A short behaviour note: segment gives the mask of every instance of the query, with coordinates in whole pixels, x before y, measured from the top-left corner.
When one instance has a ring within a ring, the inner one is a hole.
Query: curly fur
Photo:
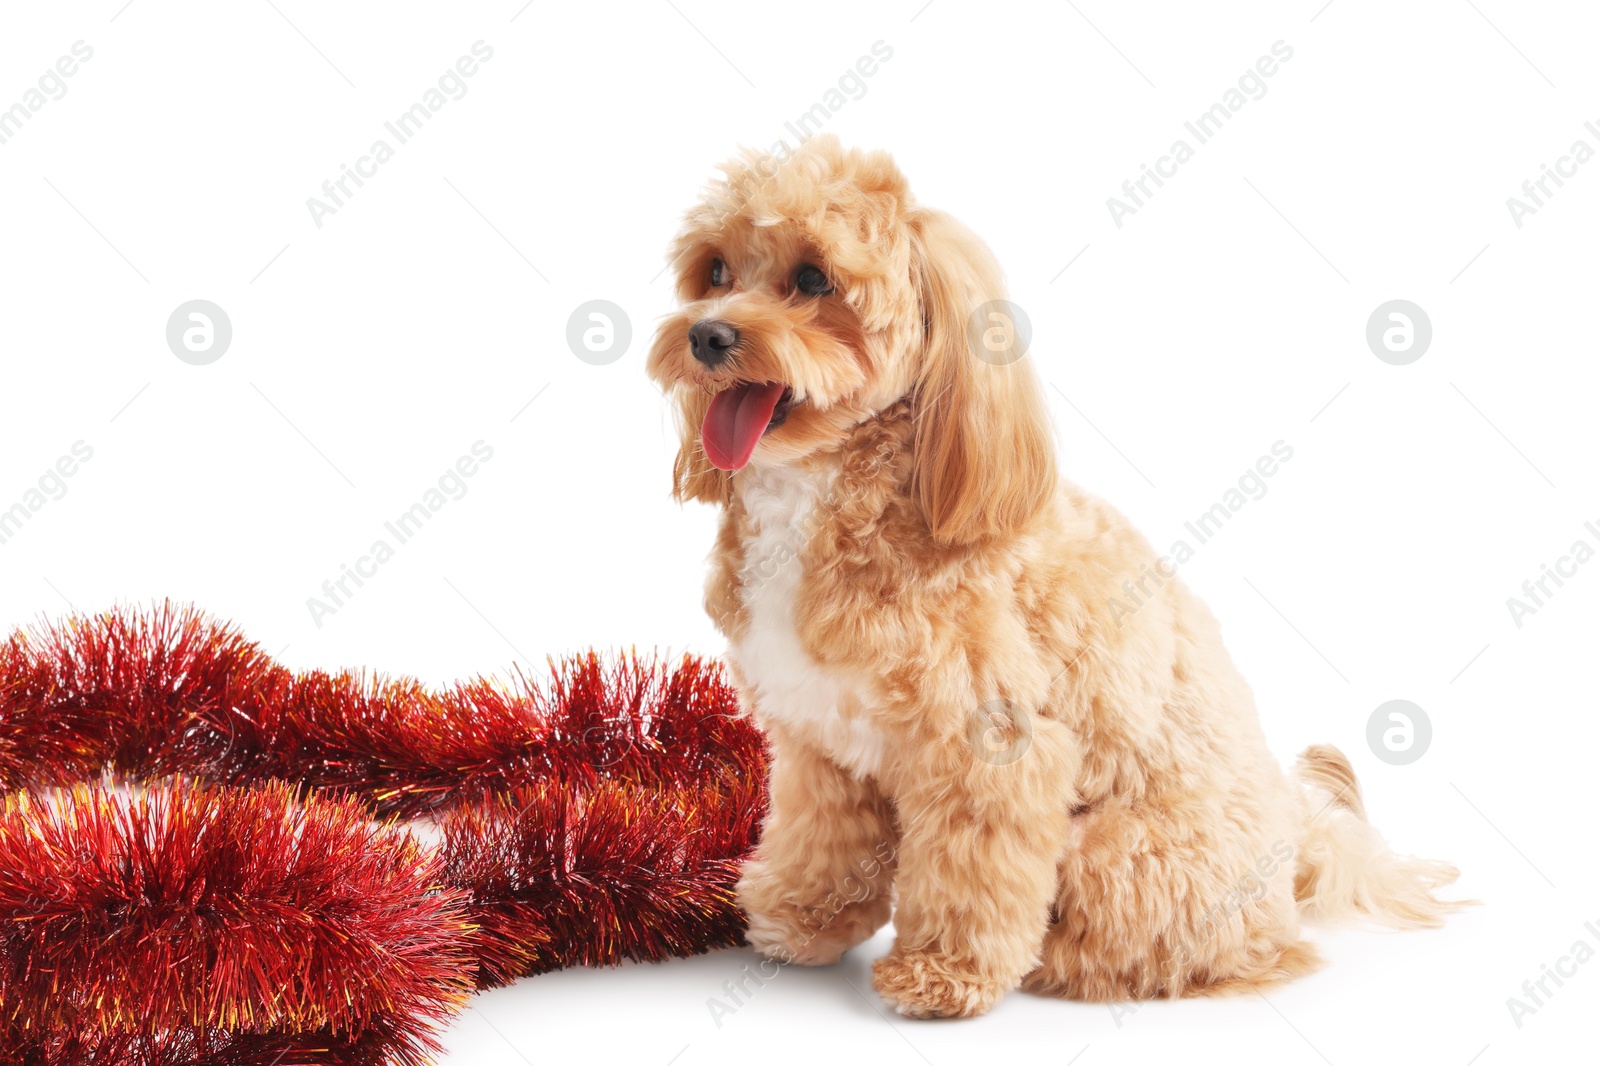
[[[895,916],[896,946],[873,967],[875,988],[905,1015],[979,1015],[1013,988],[1095,1000],[1237,991],[1294,976],[1318,965],[1299,920],[1369,915],[1394,925],[1434,925],[1451,906],[1431,894],[1454,870],[1393,855],[1366,821],[1348,762],[1332,748],[1311,748],[1294,783],[1268,751],[1247,686],[1229,659],[1210,611],[1177,579],[1166,580],[1132,616],[1110,610],[1123,581],[1157,565],[1155,552],[1116,510],[1059,479],[1044,404],[1027,360],[994,366],[968,349],[967,316],[1004,293],[998,267],[981,241],[948,216],[917,205],[888,155],[847,150],[820,136],[786,159],[741,155],[692,211],[672,249],[681,306],[657,330],[647,369],[675,401],[683,430],[673,491],[723,508],[705,605],[729,643],[729,666],[772,745],[772,810],[738,888],[754,947],[781,960],[825,965]],[[786,383],[794,404],[736,473],[711,466],[698,430],[714,393],[752,381]],[[730,360],[711,369],[692,357],[686,332],[703,318],[731,323],[740,335]],[[835,290],[820,297],[795,291],[795,270],[808,263],[824,270]],[[714,286],[710,265],[720,258],[730,277]]]

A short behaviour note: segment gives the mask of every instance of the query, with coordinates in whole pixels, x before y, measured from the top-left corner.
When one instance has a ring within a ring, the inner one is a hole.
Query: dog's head
[[[936,539],[950,544],[1013,533],[1041,509],[1056,487],[1053,452],[1041,397],[1026,361],[995,360],[971,325],[983,306],[1004,298],[998,267],[982,241],[947,215],[915,206],[905,180],[886,153],[843,150],[833,136],[824,134],[782,160],[749,152],[722,167],[726,175],[690,213],[671,250],[681,308],[661,322],[650,350],[647,372],[678,403],[682,440],[674,471],[677,498],[727,501],[732,473],[746,465],[783,465],[840,447],[853,428],[904,399],[915,417],[909,488]]]

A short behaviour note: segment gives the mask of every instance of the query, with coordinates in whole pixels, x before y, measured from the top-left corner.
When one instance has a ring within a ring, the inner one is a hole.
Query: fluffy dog
[[[752,946],[781,961],[827,965],[895,917],[895,948],[874,964],[874,987],[902,1013],[916,1017],[980,1015],[1012,988],[1094,1000],[1239,991],[1304,973],[1319,961],[1299,932],[1300,919],[1366,915],[1396,926],[1434,925],[1452,905],[1432,893],[1456,875],[1449,865],[1395,856],[1366,820],[1350,763],[1333,747],[1308,749],[1293,782],[1268,751],[1247,686],[1230,661],[1211,613],[1176,579],[1163,580],[1136,612],[1118,611],[1123,583],[1162,567],[1148,544],[1114,509],[1059,479],[1045,407],[1028,361],[994,357],[987,305],[1004,297],[999,270],[983,242],[947,215],[916,205],[892,159],[817,136],[785,160],[745,153],[690,213],[671,251],[682,305],[654,336],[647,370],[675,401],[683,433],[674,471],[674,495],[722,507],[705,606],[729,642],[728,666],[772,747],[771,811],[738,888]]]

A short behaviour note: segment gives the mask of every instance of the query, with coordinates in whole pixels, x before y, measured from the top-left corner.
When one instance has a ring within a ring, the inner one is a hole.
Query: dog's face
[[[915,489],[940,539],[970,539],[1029,514],[1054,487],[1049,442],[1031,373],[1021,365],[997,366],[976,357],[967,345],[968,319],[983,303],[1003,297],[997,269],[983,244],[947,216],[915,206],[904,179],[886,154],[843,150],[832,136],[820,136],[783,161],[750,153],[722,167],[726,175],[690,213],[671,251],[681,306],[657,328],[646,369],[677,404],[684,439],[674,468],[676,496],[725,502],[732,472],[747,465],[776,466],[839,448],[854,427],[904,398],[916,403]],[[1013,476],[992,469],[1009,463]],[[1017,478],[1039,483],[1025,489]]]
[[[901,397],[911,386],[914,340],[921,334],[919,303],[911,276],[905,183],[885,158],[869,159],[811,145],[785,163],[750,155],[724,167],[727,177],[690,214],[673,250],[681,309],[661,323],[649,356],[649,373],[682,404],[682,415],[698,433],[704,459],[727,472],[748,464],[781,464],[836,444],[850,427]]]

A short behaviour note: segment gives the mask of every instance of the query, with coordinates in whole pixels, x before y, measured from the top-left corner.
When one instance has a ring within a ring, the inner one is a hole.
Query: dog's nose
[[[693,356],[708,367],[714,367],[724,361],[732,347],[738,342],[739,334],[736,328],[726,322],[718,320],[703,320],[694,324],[689,331],[689,339]]]

